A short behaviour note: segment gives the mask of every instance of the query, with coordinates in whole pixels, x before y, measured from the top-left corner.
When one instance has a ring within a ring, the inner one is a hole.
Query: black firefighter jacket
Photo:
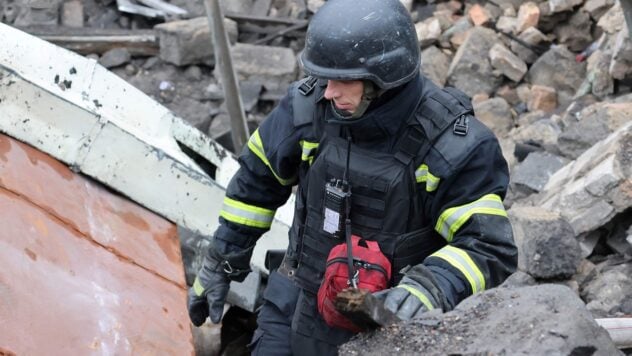
[[[450,309],[470,295],[498,285],[514,272],[517,264],[517,252],[513,239],[511,226],[502,202],[509,182],[508,169],[497,140],[493,133],[470,114],[466,135],[455,135],[451,126],[438,136],[416,173],[425,200],[423,217],[445,244],[422,262],[432,273],[439,289],[445,297],[444,308]],[[295,95],[299,95],[296,83],[250,138],[239,158],[240,168],[229,184],[211,249],[238,268],[247,269],[254,245],[259,237],[270,228],[276,209],[285,203],[292,192],[292,187],[298,184],[318,152],[318,141],[311,120],[296,120],[297,116],[311,115],[311,113],[294,113],[292,103]],[[362,120],[349,126],[355,143],[393,153],[406,120],[414,112],[432,111],[434,116],[451,115],[433,102],[446,93],[421,75],[410,82],[383,95],[370,106]],[[322,105],[324,116],[332,110],[329,102],[321,98],[317,105]],[[433,122],[421,122],[425,130],[433,130]]]

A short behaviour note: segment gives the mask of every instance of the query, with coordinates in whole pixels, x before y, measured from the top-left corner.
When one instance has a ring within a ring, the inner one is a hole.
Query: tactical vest
[[[382,251],[391,261],[393,273],[392,284],[398,283],[402,276],[397,272],[407,266],[421,263],[425,258],[445,245],[445,240],[435,232],[429,219],[424,216],[422,198],[426,188],[416,182],[415,173],[435,141],[451,125],[456,136],[467,134],[467,116],[471,111],[471,107],[462,105],[460,101],[467,102],[459,94],[443,91],[437,88],[421,99],[417,109],[408,119],[405,134],[400,137],[395,153],[385,153],[351,144],[349,166],[349,181],[351,185],[351,213],[352,233],[365,239],[377,241]],[[290,244],[286,258],[293,269],[293,278],[299,286],[312,293],[316,293],[324,274],[327,256],[334,246],[344,242],[344,238],[337,238],[323,229],[325,184],[333,178],[342,178],[345,170],[349,144],[332,126],[322,123],[322,104],[314,103],[323,90],[312,79],[312,88],[305,90],[300,87],[295,95],[293,106],[295,117],[312,117],[315,135],[319,140],[318,152],[311,166],[300,179],[293,225],[290,231]],[[447,108],[450,115],[439,115]]]

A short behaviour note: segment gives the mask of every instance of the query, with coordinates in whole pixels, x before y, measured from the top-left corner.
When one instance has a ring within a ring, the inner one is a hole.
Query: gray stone
[[[603,140],[594,145],[575,160],[556,172],[551,178],[534,204],[543,208],[560,212],[567,220],[575,222],[573,228],[577,236],[596,230],[611,220],[616,214],[632,207],[632,150],[632,123],[628,123]]]
[[[198,17],[193,19],[167,22],[153,27],[158,32],[160,45],[160,58],[165,61],[180,66],[185,65],[202,63],[210,65],[215,64],[213,45],[207,17]],[[237,23],[231,20],[225,18],[224,25],[230,42],[235,43],[237,39]]]
[[[621,8],[620,4],[617,0],[614,5],[603,15],[602,15],[597,24],[603,31],[609,34],[614,34],[622,30],[626,26],[625,21],[622,9]]]
[[[615,0],[586,0],[582,9],[590,14],[591,18],[595,21],[598,21],[603,14],[615,3]]]
[[[127,63],[131,60],[131,55],[129,51],[125,48],[114,48],[106,52],[99,58],[98,62],[106,68],[111,68],[120,66]]]
[[[448,56],[441,50],[434,46],[430,46],[421,52],[421,72],[435,83],[441,87],[445,85],[450,62]]]
[[[595,317],[603,317],[614,316],[618,313],[627,314],[632,314],[632,263],[628,263],[611,266],[598,266],[598,273],[582,287],[581,295],[586,302],[588,310],[592,312]]]
[[[266,46],[238,43],[232,47],[233,63],[234,68],[239,80],[259,81],[265,85],[267,89],[285,88],[293,81],[297,79],[298,69],[296,57],[291,49],[282,47]],[[221,79],[215,68],[215,77]]]
[[[247,112],[252,111],[255,107],[259,99],[259,96],[261,92],[263,87],[260,82],[240,81],[239,84],[240,93],[242,100],[243,109]]]
[[[536,27],[539,21],[540,11],[538,6],[535,2],[528,1],[520,6],[517,17],[516,32],[520,33],[529,28]]]
[[[544,35],[541,31],[534,27],[530,27],[521,33],[518,37],[519,39],[533,47],[536,47],[543,43],[548,42],[548,37]],[[512,40],[511,43],[511,50],[521,59],[526,63],[531,64],[537,60],[538,56],[531,48],[527,47],[520,43]]]
[[[632,73],[632,42],[630,39],[627,29],[621,29],[616,35],[613,49],[612,58],[610,65],[609,72],[612,77],[616,79],[622,79]]]
[[[514,231],[514,237],[519,253],[518,267],[537,279],[558,279],[569,278],[576,272],[581,260],[581,250],[579,244],[575,238],[575,233],[569,222],[556,212],[546,210],[539,207],[523,207],[514,205],[508,212]]]
[[[522,271],[518,270],[508,277],[499,287],[504,288],[515,288],[520,287],[538,285],[537,281],[530,275]]]
[[[492,94],[502,81],[502,77],[495,75],[493,68],[489,62],[488,57],[489,51],[498,40],[496,33],[492,30],[481,27],[476,27],[469,31],[464,43],[460,46],[451,63],[448,73],[448,84],[456,87],[460,89],[470,96],[480,93]]]
[[[599,141],[602,140],[628,122],[632,114],[632,105],[625,103],[611,103],[603,102],[594,104],[582,110],[576,116],[579,120],[568,125],[558,137],[558,142],[560,150],[564,155],[570,158],[576,158],[585,151]]]
[[[439,39],[442,48],[450,48],[451,46],[450,41],[451,37],[462,34],[472,28],[472,25],[467,16],[463,16],[458,20],[449,28],[443,32]]]
[[[415,24],[415,27],[419,44],[423,48],[433,44],[438,40],[441,35],[441,28],[439,20],[433,17],[431,17],[424,21],[419,23]]]
[[[487,126],[499,136],[506,136],[509,131],[514,127],[514,121],[509,104],[502,98],[496,97],[474,104],[474,110],[476,113],[477,118]]]
[[[582,4],[584,0],[548,0],[548,3],[551,13],[554,13],[561,12],[573,9],[576,6]]]
[[[511,181],[514,185],[527,187],[533,191],[538,192],[542,190],[548,181],[551,175],[568,163],[568,160],[562,157],[546,152],[532,152],[520,163],[515,167],[512,173]]]
[[[534,145],[534,144],[545,149],[546,151],[557,154],[559,151],[557,147],[558,135],[559,137],[561,131],[558,125],[554,121],[549,118],[542,118],[530,124],[527,124],[518,128],[511,133],[511,137],[517,142]],[[524,120],[530,120],[526,116]],[[536,118],[539,113],[535,112]]]
[[[507,33],[515,33],[518,24],[516,18],[512,16],[500,16],[496,24],[497,29]]]
[[[621,355],[606,331],[597,324],[579,297],[570,289],[561,285],[546,284],[519,288],[496,288],[467,298],[452,311],[444,314],[430,314],[422,318],[385,327],[371,333],[360,334],[339,348],[340,356],[373,355],[498,355]]]
[[[13,4],[20,8],[13,23],[17,26],[49,25],[52,26],[59,24],[59,13],[62,0],[25,0],[18,4]]]
[[[589,85],[589,92],[599,98],[603,99],[614,92],[614,81],[609,72],[609,68],[611,61],[611,55],[608,53],[597,49],[587,60],[587,73],[588,73],[584,82]]]
[[[202,132],[207,132],[211,122],[210,112],[213,107],[213,104],[209,102],[201,102],[190,97],[186,97],[178,96],[178,106],[180,109],[178,113],[182,118],[192,126],[195,127]]]
[[[584,11],[577,11],[565,22],[557,26],[554,30],[554,34],[556,35],[558,43],[566,45],[571,51],[579,52],[585,49],[593,40],[591,30],[592,26],[592,22],[588,13]]]
[[[496,43],[490,50],[489,55],[492,66],[500,71],[504,75],[515,82],[520,82],[527,71],[526,63],[523,61],[508,49],[500,43]]]
[[[527,80],[532,84],[536,84],[551,87],[556,89],[558,94],[558,104],[562,106],[568,105],[574,96],[576,89],[580,86],[584,79],[586,72],[586,63],[577,63],[575,60],[575,55],[566,48],[562,46],[553,46],[536,61],[531,67],[527,75]]]

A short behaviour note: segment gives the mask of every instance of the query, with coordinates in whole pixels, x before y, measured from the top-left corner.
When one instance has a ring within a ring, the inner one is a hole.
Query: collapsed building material
[[[498,288],[473,295],[462,302],[452,311],[444,314],[431,314],[426,317],[396,324],[383,328],[373,333],[360,334],[349,342],[339,348],[339,355],[386,355],[394,352],[398,354],[451,355],[511,354],[540,355],[550,354],[571,355],[621,355],[605,330],[596,323],[582,302],[571,289],[560,285],[546,284],[531,287],[509,288]]]
[[[159,36],[160,48],[160,58],[165,61],[180,66],[200,63],[215,64],[214,50],[215,51],[212,39],[212,32],[209,28],[207,17],[197,17],[192,19],[167,22],[154,27]],[[237,39],[237,24],[231,20],[224,20],[224,27],[228,33],[228,37],[231,43],[235,43]]]
[[[91,60],[87,59],[5,25],[0,25],[0,76],[0,110],[3,114],[0,130],[54,156],[62,162],[120,192],[136,202],[185,227],[208,236],[212,234],[219,222],[210,216],[219,216],[225,188],[238,166],[232,154],[200,132],[187,125],[153,100]],[[293,213],[293,197],[277,214],[270,231],[263,237],[255,250],[252,264],[261,271],[265,271],[264,256],[267,249],[285,249],[287,245],[287,232]],[[201,159],[213,167],[212,178],[181,150],[180,145],[188,148],[196,159]],[[31,55],[34,51],[48,53],[51,60],[42,66],[41,57]]]
[[[148,353],[189,354],[193,353],[192,336],[185,304],[186,292],[179,243],[174,224],[124,198],[112,193],[97,183],[72,171],[59,161],[27,145],[0,133],[0,281],[0,346],[0,354],[35,354],[48,353],[79,354],[129,354],[137,350]]]
[[[91,54],[102,54],[114,48],[126,48],[132,55],[147,56],[157,55],[160,51],[158,37],[155,31],[151,30],[129,30],[86,28],[52,27],[46,27],[38,26],[36,27],[21,27],[20,30],[62,47],[84,55]]]

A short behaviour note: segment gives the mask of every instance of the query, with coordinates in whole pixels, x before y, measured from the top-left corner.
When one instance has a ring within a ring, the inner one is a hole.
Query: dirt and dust
[[[446,314],[429,313],[424,318],[392,325],[371,333],[361,334],[340,348],[339,355],[383,355],[395,353],[399,355],[417,354],[432,355],[490,354],[497,355],[542,355],[546,354],[563,355],[614,355],[621,354],[610,339],[606,331],[596,324],[580,299],[569,288],[559,285],[546,284],[537,286],[516,288],[499,288],[475,295],[465,300],[454,310]]]

